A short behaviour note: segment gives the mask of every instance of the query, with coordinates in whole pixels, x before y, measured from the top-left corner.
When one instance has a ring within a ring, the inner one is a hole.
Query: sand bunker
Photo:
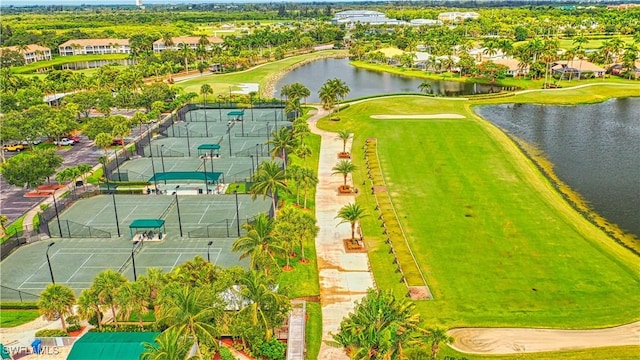
[[[374,119],[464,119],[465,116],[457,114],[407,114],[405,115],[371,115],[370,117]]]
[[[598,347],[634,345],[640,345],[640,321],[630,324],[612,328],[588,330],[525,329],[515,328],[469,328],[453,329],[447,333],[456,339],[451,346],[460,352],[480,354],[508,354],[582,349]]]

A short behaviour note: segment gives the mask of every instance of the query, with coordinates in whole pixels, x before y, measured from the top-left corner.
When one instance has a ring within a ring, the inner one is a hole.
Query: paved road
[[[35,197],[23,197],[28,190],[17,187],[9,184],[0,176],[0,212],[8,217],[10,223],[25,213],[35,205],[40,202],[43,198]],[[63,165],[57,170],[59,170],[82,163],[86,163],[92,165],[97,164],[97,159],[102,155],[101,151],[93,146],[93,142],[84,136],[81,136],[81,142],[71,147],[61,149],[56,152],[63,157]],[[8,159],[16,153],[6,153]],[[54,183],[54,177],[52,177],[52,183]]]

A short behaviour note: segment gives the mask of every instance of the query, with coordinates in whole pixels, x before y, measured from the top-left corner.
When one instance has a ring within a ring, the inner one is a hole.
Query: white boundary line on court
[[[84,266],[94,255],[95,254],[90,254],[87,258],[68,279],[67,282],[69,282]]]

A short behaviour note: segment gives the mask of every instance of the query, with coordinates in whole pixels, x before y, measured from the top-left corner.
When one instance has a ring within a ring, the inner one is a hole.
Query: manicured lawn
[[[84,55],[62,56],[55,56],[52,60],[36,62],[26,65],[12,68],[12,72],[20,74],[33,72],[41,68],[47,68],[53,66],[77,62],[81,62],[99,60],[119,60],[128,58],[129,54],[97,54],[93,55]]]
[[[306,309],[308,316],[306,327],[306,359],[317,359],[321,344],[322,332],[322,322],[321,305],[318,303],[307,302]]]
[[[363,140],[369,137],[378,137],[378,150],[386,182],[400,219],[436,300],[416,302],[417,308],[428,325],[457,326],[505,326],[583,328],[622,324],[639,319],[635,300],[640,294],[637,258],[617,245],[571,209],[532,165],[502,133],[470,112],[470,102],[418,97],[384,98],[355,105],[341,112],[341,122],[322,121],[321,127],[334,131],[345,128],[355,132],[353,159],[360,169],[355,175],[356,185],[366,179],[362,150]],[[382,243],[380,227],[375,218],[369,217],[363,223],[365,238],[371,242],[371,259],[376,281],[380,287],[393,289],[403,296],[407,292],[390,273],[393,266]],[[626,90],[592,88],[563,92],[563,98],[583,102],[594,101],[605,96],[630,94]],[[373,120],[368,115],[398,113],[430,114],[449,113],[466,115],[467,119],[395,120]],[[361,192],[358,199],[373,213],[371,192]],[[523,99],[543,102],[549,95],[526,94]],[[501,101],[515,101],[520,96]]]
[[[2,309],[0,312],[0,328],[8,328],[13,327],[27,323],[34,320],[40,316],[39,310],[20,310]]]

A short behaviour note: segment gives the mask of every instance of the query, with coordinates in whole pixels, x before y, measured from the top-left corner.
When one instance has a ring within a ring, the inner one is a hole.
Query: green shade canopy
[[[135,219],[129,226],[130,229],[146,229],[159,228],[165,225],[165,220],[161,219]]]
[[[156,173],[154,177],[152,177],[147,181],[152,182],[156,181],[185,180],[196,180],[205,181],[205,172],[191,171],[187,171],[185,172],[162,172]],[[222,176],[222,172],[206,172],[206,180],[211,182],[215,182]]]
[[[197,147],[198,150],[218,150],[221,148],[219,144],[203,144]]]
[[[155,344],[155,339],[161,332],[121,332],[107,333],[89,332],[76,341],[67,358],[71,360],[138,360],[144,351],[143,342]]]
[[[228,116],[240,116],[244,115],[244,110],[234,110],[227,113]]]

